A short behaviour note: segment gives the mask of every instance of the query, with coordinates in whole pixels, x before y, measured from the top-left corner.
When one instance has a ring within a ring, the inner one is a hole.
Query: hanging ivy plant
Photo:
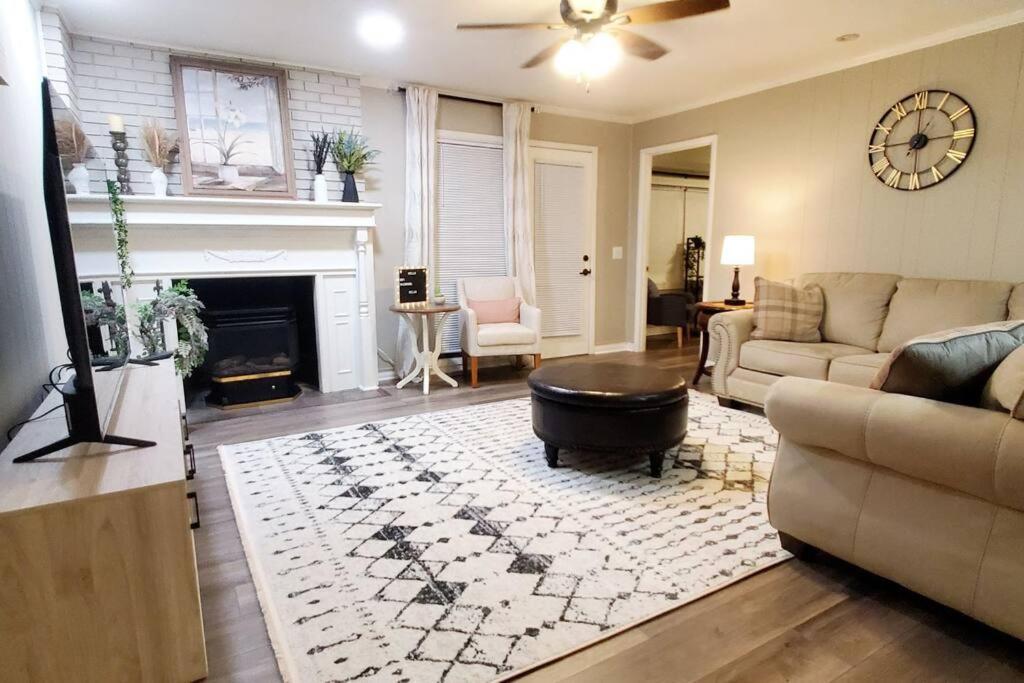
[[[134,280],[134,273],[130,260],[128,245],[128,229],[124,214],[124,206],[117,183],[108,179],[106,182],[113,221],[116,248],[116,252],[120,273],[122,287],[126,290],[131,287]]]
[[[209,348],[207,330],[199,315],[205,307],[185,280],[181,280],[169,289],[162,292],[153,300],[135,305],[138,323],[137,335],[148,355],[156,354],[165,351],[161,324],[164,319],[174,319],[177,325],[178,345],[174,355],[176,368],[183,377],[189,377],[195,369],[201,365]]]

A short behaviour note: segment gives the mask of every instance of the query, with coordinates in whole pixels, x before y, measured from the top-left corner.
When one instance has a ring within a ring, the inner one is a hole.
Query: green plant
[[[92,326],[107,325],[111,342],[118,356],[126,356],[129,351],[129,340],[128,329],[124,305],[111,305],[100,295],[92,291],[82,290],[80,296],[87,325]]]
[[[342,173],[359,173],[376,158],[380,151],[369,148],[367,138],[358,132],[335,131],[334,140],[331,150],[336,164]]]
[[[106,181],[114,228],[116,255],[119,267],[121,283],[124,290],[128,290],[132,286],[134,279],[134,272],[130,260],[128,244],[128,230],[124,215],[124,207],[117,183],[111,180]]]
[[[174,355],[176,369],[184,377],[188,377],[202,363],[209,348],[207,330],[199,315],[205,307],[184,279],[158,295],[156,299],[135,305],[138,322],[137,335],[147,353],[151,355],[165,351],[161,324],[164,319],[174,319],[177,327],[178,345]]]

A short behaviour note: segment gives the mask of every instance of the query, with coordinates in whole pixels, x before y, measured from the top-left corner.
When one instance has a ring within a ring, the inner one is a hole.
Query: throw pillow
[[[957,328],[934,334],[917,337],[897,347],[875,377],[870,387],[892,393],[899,393],[966,405],[979,405],[982,391],[994,370],[1007,356],[1024,343],[1024,321],[1017,320]]]
[[[801,342],[821,342],[820,326],[824,309],[824,300],[821,288],[816,285],[799,288],[785,283],[771,281],[761,277],[756,277],[753,316],[754,328],[749,338],[757,340],[775,340]]]
[[[478,324],[506,323],[518,323],[520,319],[520,306],[521,300],[518,296],[514,298],[497,300],[468,300],[468,305],[476,314]]]
[[[1024,346],[1020,346],[1006,357],[998,366],[984,387],[980,405],[984,408],[1009,411],[1017,419],[1024,420]]]

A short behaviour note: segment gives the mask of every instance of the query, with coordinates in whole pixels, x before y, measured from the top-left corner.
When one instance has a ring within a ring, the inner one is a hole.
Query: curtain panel
[[[529,176],[529,144],[531,109],[527,103],[514,102],[503,104],[504,207],[506,237],[514,274],[519,281],[524,301],[531,306],[536,304],[536,290]]]

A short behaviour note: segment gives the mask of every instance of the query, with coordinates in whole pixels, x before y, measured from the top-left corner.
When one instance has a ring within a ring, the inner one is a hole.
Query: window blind
[[[458,141],[438,141],[437,171],[434,279],[449,302],[457,301],[456,279],[468,277],[506,275],[508,271],[503,206],[503,157],[501,147]],[[439,335],[443,353],[458,352],[460,348],[458,315],[451,315]]]

